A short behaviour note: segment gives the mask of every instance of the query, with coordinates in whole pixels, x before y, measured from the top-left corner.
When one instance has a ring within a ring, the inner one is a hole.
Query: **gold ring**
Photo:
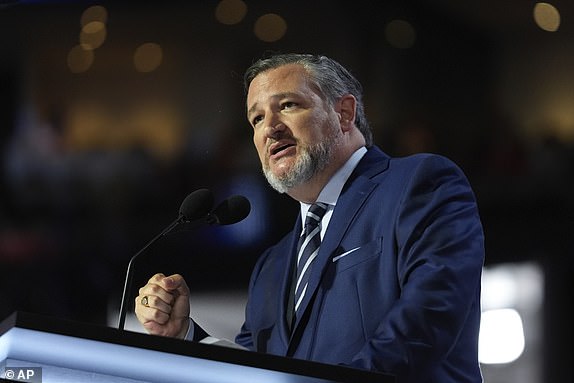
[[[141,304],[146,307],[149,307],[148,296],[143,296],[141,300]]]

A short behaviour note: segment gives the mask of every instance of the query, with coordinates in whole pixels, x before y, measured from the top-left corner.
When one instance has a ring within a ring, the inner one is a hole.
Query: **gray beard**
[[[268,168],[263,168],[263,172],[270,186],[280,193],[286,193],[292,188],[300,185],[308,181],[314,176],[326,168],[332,156],[332,152],[333,140],[326,140],[309,147],[304,148],[297,159],[292,169],[283,176],[279,177],[275,176]]]

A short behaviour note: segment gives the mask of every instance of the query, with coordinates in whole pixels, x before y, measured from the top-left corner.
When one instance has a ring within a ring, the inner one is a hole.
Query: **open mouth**
[[[295,145],[291,144],[285,144],[283,145],[277,145],[276,147],[272,148],[270,152],[273,156]]]

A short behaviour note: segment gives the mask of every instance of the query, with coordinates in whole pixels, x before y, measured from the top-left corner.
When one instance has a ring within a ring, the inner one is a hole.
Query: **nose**
[[[265,133],[266,137],[271,138],[276,138],[283,133],[286,128],[285,124],[278,118],[273,114],[266,119],[265,124]]]

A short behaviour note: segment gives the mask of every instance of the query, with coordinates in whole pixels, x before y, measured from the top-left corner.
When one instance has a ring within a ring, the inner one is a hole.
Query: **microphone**
[[[179,210],[179,217],[184,221],[189,221],[201,219],[209,213],[213,205],[213,196],[210,190],[206,189],[198,189],[187,196],[182,203]]]
[[[159,239],[171,232],[177,227],[185,223],[203,219],[208,216],[213,204],[213,196],[210,190],[206,189],[198,189],[187,196],[182,203],[179,210],[179,214],[177,218],[161,232],[151,240],[139,251],[131,258],[129,262],[121,300],[118,324],[118,329],[123,330],[124,328],[127,309],[126,299],[127,299],[131,288],[133,276],[133,265],[136,258]]]
[[[233,224],[239,222],[248,216],[251,208],[249,200],[245,197],[240,195],[234,195],[225,200],[216,207],[207,217],[207,224],[226,225]]]
[[[195,229],[205,224],[212,225],[229,225],[239,222],[244,219],[249,215],[251,207],[249,200],[245,197],[240,195],[234,195],[221,202],[216,208],[199,219],[186,221],[177,228],[182,231],[187,231]]]

